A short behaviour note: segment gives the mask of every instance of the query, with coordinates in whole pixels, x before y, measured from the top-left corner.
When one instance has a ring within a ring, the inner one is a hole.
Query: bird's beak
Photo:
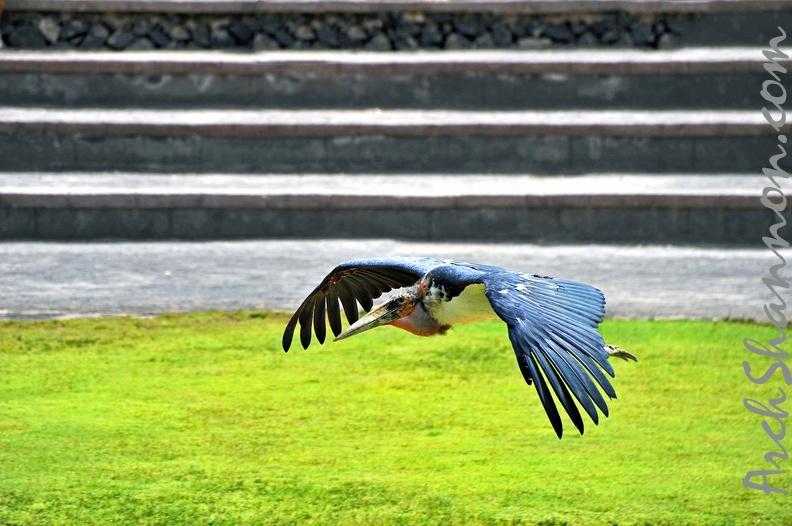
[[[402,317],[400,306],[392,306],[386,303],[368,313],[353,324],[335,338],[334,341],[342,339],[361,333],[365,331],[379,326],[386,325]]]

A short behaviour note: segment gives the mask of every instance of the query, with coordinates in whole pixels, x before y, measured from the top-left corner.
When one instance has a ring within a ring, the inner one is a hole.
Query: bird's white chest
[[[467,323],[482,319],[497,317],[484,293],[485,289],[484,284],[475,284],[467,286],[459,295],[449,300],[439,299],[431,302],[429,307],[432,315],[441,325],[448,326],[463,323]]]

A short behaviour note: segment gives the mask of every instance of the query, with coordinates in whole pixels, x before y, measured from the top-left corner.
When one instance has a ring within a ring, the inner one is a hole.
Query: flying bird
[[[444,259],[417,257],[393,257],[349,261],[334,268],[302,303],[288,322],[283,335],[282,348],[288,352],[298,323],[301,344],[306,350],[311,342],[313,330],[319,343],[325,343],[327,321],[337,341],[383,325],[392,325],[420,336],[443,334],[453,325],[488,318],[499,318],[507,324],[509,337],[525,382],[534,386],[557,436],[562,437],[563,425],[553,397],[553,392],[581,435],[584,431],[584,422],[575,400],[597,425],[598,409],[608,417],[608,408],[600,389],[612,400],[617,394],[603,371],[612,377],[615,373],[607,358],[614,357],[637,361],[633,355],[617,347],[605,344],[596,328],[603,318],[605,301],[601,291],[589,285],[555,278],[510,271],[499,267],[465,263]],[[394,289],[398,289],[380,306],[372,310],[373,300]],[[350,326],[342,331],[341,306]],[[367,314],[359,318],[358,302]]]

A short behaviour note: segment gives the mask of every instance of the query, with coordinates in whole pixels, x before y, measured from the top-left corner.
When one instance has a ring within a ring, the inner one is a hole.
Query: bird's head
[[[382,305],[374,309],[361,318],[336,337],[335,340],[343,339],[382,325],[392,325],[418,335],[427,336],[440,332],[440,325],[431,317],[422,304],[423,299],[426,295],[426,286],[422,284],[417,285],[397,291]]]

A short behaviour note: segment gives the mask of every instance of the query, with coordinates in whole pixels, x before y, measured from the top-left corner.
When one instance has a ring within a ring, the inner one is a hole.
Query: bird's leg
[[[638,361],[636,357],[632,354],[616,346],[608,344],[605,344],[605,349],[608,355],[608,358],[615,357],[623,359],[626,361]]]

